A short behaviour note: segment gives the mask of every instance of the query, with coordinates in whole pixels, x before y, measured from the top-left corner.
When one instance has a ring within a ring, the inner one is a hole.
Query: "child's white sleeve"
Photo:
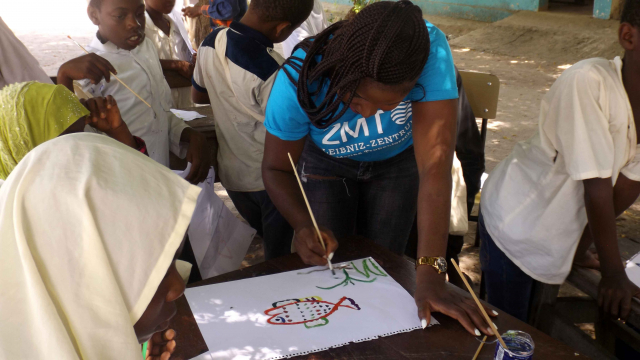
[[[636,154],[633,160],[627,164],[621,169],[621,173],[626,176],[629,180],[640,182],[640,146],[636,146]]]
[[[200,57],[194,66],[194,70],[193,75],[191,81],[194,88],[200,92],[207,93],[204,71],[202,67],[204,66],[203,64],[205,61],[206,53],[206,49],[201,49]],[[204,52],[204,57],[203,55]]]
[[[563,74],[555,83],[543,101],[540,118],[542,142],[548,141],[565,163],[566,170],[572,179],[576,181],[593,178],[606,178],[612,176],[614,165],[614,146],[613,139],[609,130],[609,111],[604,109],[600,99],[605,97],[603,80],[587,68]]]
[[[182,159],[186,157],[187,149],[188,148],[185,144],[180,142],[181,135],[184,130],[189,127],[185,122],[174,115],[171,111],[167,111],[166,113],[168,117],[169,129],[170,151],[180,158]]]

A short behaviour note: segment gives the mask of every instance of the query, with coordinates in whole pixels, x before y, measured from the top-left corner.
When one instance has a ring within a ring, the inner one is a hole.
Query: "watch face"
[[[447,270],[447,264],[444,258],[438,258],[436,261],[436,266],[440,272],[446,272]]]

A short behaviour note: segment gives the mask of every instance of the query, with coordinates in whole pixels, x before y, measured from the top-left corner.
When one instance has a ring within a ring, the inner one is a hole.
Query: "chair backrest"
[[[465,91],[474,114],[477,118],[492,119],[496,118],[499,96],[500,82],[497,76],[491,74],[485,73],[466,71],[459,71]]]

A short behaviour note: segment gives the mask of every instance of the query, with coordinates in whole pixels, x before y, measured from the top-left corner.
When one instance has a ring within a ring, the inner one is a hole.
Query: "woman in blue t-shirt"
[[[451,171],[456,132],[457,86],[452,56],[445,36],[438,28],[423,20],[420,8],[407,1],[381,1],[368,6],[350,20],[336,23],[319,34],[300,43],[277,76],[267,106],[265,124],[267,131],[263,164],[263,181],[272,200],[296,231],[295,246],[302,259],[309,264],[324,265],[338,246],[335,239],[357,234],[365,236],[399,254],[403,253],[417,210],[419,231],[418,256],[432,265],[443,263],[448,236],[451,194]],[[417,288],[415,297],[423,327],[429,322],[431,311],[442,312],[459,320],[467,330],[479,336],[478,328],[487,334],[492,334],[472,300],[459,294],[446,285],[442,266],[419,266],[417,270]],[[297,166],[307,195],[327,245],[326,252],[321,247],[286,153],[291,154]]]

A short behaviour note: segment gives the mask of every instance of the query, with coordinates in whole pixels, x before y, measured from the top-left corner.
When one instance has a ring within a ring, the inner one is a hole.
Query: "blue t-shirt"
[[[280,70],[273,86],[266,109],[265,128],[273,135],[283,140],[290,141],[299,140],[309,134],[314,143],[329,155],[339,158],[348,158],[358,161],[378,161],[390,158],[400,153],[413,144],[412,131],[412,101],[422,102],[454,99],[459,98],[452,55],[446,38],[443,32],[425,20],[429,32],[431,44],[429,57],[416,86],[403,101],[393,110],[387,113],[379,110],[377,114],[366,119],[349,108],[341,118],[325,129],[315,127],[297,101],[297,86],[289,80],[283,69]],[[329,84],[325,80],[325,84],[314,100],[318,104],[326,94]],[[297,81],[298,75],[288,64],[285,70]],[[292,55],[303,59],[307,55],[301,48]]]

